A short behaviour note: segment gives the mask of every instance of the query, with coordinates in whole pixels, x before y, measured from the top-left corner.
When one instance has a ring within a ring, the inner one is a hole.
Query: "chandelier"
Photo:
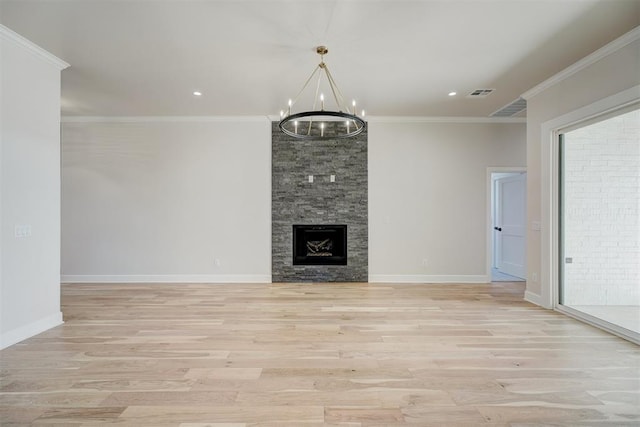
[[[366,126],[364,119],[365,112],[363,109],[359,117],[356,112],[356,100],[351,101],[351,112],[323,59],[324,55],[328,53],[328,49],[324,46],[318,46],[315,51],[320,55],[321,60],[294,99],[289,99],[287,109],[280,112],[279,128],[286,134],[299,139],[324,139],[347,138],[360,134]],[[317,74],[317,80],[315,94],[313,94],[311,110],[306,111],[294,112],[295,105],[305,93],[305,90]],[[335,105],[335,110],[325,109],[325,105],[329,105],[328,101],[320,90],[322,86],[323,76]]]

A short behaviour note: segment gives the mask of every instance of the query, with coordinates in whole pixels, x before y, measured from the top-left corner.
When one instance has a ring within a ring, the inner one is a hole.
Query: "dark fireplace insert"
[[[347,265],[347,225],[293,225],[293,265]]]

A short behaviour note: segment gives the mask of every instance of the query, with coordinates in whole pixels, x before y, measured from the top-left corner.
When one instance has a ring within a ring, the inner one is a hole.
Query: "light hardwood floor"
[[[640,349],[635,345],[562,315],[522,301],[524,284],[503,282],[489,285],[344,284],[340,283],[195,285],[191,284],[63,285],[62,301],[65,324],[0,352],[0,425],[99,425],[111,423],[135,426],[351,426],[509,426],[636,426],[640,425]]]

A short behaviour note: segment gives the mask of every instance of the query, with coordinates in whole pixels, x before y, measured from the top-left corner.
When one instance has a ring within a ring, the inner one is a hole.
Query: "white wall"
[[[196,281],[215,282],[270,281],[271,208],[270,203],[271,169],[270,125],[268,120],[244,120],[151,119],[142,121],[131,119],[110,122],[81,119],[63,122],[63,219],[62,260],[63,282]],[[369,132],[369,157],[370,273],[372,280],[486,281],[486,176],[488,166],[523,166],[525,162],[525,124],[482,123],[389,123],[372,121]],[[428,256],[429,264],[425,269],[420,260]]]
[[[6,347],[61,323],[60,300],[60,140],[60,71],[67,65],[6,28],[0,25],[0,135],[1,139],[0,172],[1,181],[0,202],[1,245],[0,280],[0,348]]]
[[[62,282],[131,282],[140,281],[163,282],[269,282],[271,267],[271,228],[270,211],[271,165],[270,123],[266,118],[248,119],[175,118],[143,119],[128,118],[123,120],[63,122]]]
[[[371,281],[422,282],[485,282],[490,280],[487,274],[487,241],[488,183],[487,168],[492,167],[521,167],[525,165],[525,123],[486,123],[416,122],[396,120],[385,122],[372,121],[369,125],[369,261]]]
[[[640,83],[640,28],[630,32],[546,82],[523,95],[527,100],[527,158],[528,186],[527,206],[529,223],[527,255],[528,275],[526,299],[549,308],[553,306],[554,288],[557,283],[557,268],[554,264],[557,258],[556,230],[554,219],[557,208],[557,180],[557,147],[552,135],[553,130],[590,117],[614,107],[616,102],[625,102],[630,99],[640,97],[640,90],[635,89]],[[536,229],[535,223],[542,225],[541,229]]]

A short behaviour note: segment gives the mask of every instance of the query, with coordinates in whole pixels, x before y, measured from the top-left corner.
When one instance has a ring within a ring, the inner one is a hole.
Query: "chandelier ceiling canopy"
[[[294,99],[289,99],[287,109],[280,112],[279,128],[286,134],[299,139],[324,139],[349,138],[359,134],[367,127],[364,118],[365,113],[363,109],[358,117],[356,110],[356,100],[351,101],[351,111],[323,59],[324,55],[328,53],[328,49],[324,46],[318,46],[315,51],[320,55],[321,60]],[[312,99],[312,105],[310,109],[296,112],[294,107],[317,74],[317,79],[315,92]],[[331,98],[325,99],[324,93],[320,91],[324,83],[332,97],[333,102],[329,102]],[[336,109],[324,109],[329,106]]]

